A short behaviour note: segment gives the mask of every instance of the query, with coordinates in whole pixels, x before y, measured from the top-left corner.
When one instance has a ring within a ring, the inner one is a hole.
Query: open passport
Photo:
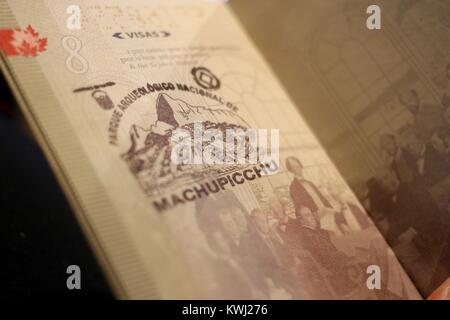
[[[377,1],[383,8],[383,29],[375,31],[366,29],[365,1],[282,1],[142,0],[124,1],[78,0],[0,0],[0,65],[33,132],[60,183],[117,298],[146,299],[420,299],[428,296],[450,276],[450,43],[450,7],[443,1]],[[229,144],[228,131],[259,132],[258,147],[248,134],[243,140],[247,150],[272,152],[271,161],[233,161],[236,139]],[[192,140],[193,145],[174,153],[180,143]],[[259,143],[266,132],[272,132],[270,144]]]

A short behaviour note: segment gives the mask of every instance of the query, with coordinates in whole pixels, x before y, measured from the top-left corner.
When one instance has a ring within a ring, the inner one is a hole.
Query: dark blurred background
[[[77,221],[43,155],[30,133],[11,92],[2,74],[0,73],[0,244],[0,298],[43,297],[68,297],[113,299],[112,294],[81,231]],[[66,286],[67,275],[66,270],[69,265],[78,265],[81,270],[81,290],[69,290]]]

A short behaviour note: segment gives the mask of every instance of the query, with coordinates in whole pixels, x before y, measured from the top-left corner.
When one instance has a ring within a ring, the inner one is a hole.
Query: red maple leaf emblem
[[[27,28],[23,29],[18,28],[13,30],[12,37],[11,45],[16,49],[17,54],[28,57],[29,56],[35,57],[38,53],[46,51],[47,38],[39,38],[39,33],[34,30],[30,24]]]

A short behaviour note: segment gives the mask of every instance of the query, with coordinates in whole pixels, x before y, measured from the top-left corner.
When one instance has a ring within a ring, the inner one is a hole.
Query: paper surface
[[[2,19],[0,29],[25,28],[29,25],[47,40],[44,50],[31,57],[19,55],[3,57],[3,69],[7,72],[25,111],[118,295],[131,298],[242,298],[249,299],[421,298],[384,240],[372,223],[266,64],[225,5],[211,1],[78,1],[81,11],[81,29],[68,30],[67,23],[69,1],[3,1],[2,13],[10,19]],[[259,165],[213,166],[196,165],[176,166],[170,160],[170,138],[176,128],[191,128],[198,120],[218,129],[223,126],[280,130],[280,160],[277,174],[263,175]],[[367,285],[367,267],[376,264],[381,270],[381,290],[370,290]]]
[[[450,168],[449,47],[448,37],[450,33],[449,1],[419,1],[407,0],[371,1],[315,1],[304,0],[279,3],[271,1],[232,1],[236,15],[240,17],[250,34],[269,61],[306,120],[323,144],[331,158],[370,214],[423,295],[427,296],[450,276]],[[381,17],[381,30],[369,30],[366,25],[368,5],[379,5]],[[270,27],[264,21],[271,21]]]

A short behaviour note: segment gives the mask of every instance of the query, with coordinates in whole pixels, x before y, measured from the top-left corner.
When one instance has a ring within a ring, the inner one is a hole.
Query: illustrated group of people
[[[332,238],[336,236],[343,238],[352,232],[348,221],[352,219],[357,228],[362,230],[371,226],[367,216],[357,205],[338,198],[337,205],[312,182],[304,178],[302,163],[295,157],[288,157],[285,163],[287,170],[292,174],[293,178],[285,193],[276,194],[267,201],[268,205],[248,211],[230,190],[226,192],[216,199],[207,199],[197,202],[197,222],[216,258],[213,268],[222,278],[221,290],[235,296],[262,298],[314,298],[347,297],[357,293],[363,287],[367,263],[362,256],[350,255],[338,248]],[[365,254],[371,255],[369,248]]]
[[[450,247],[448,241],[450,227],[450,96],[444,94],[440,105],[423,102],[417,91],[412,89],[399,95],[398,100],[411,114],[413,119],[410,125],[399,134],[384,133],[380,138],[380,147],[384,164],[367,184],[369,201],[368,210],[407,270],[408,268],[421,289],[426,292],[440,282],[444,281],[450,272]]]

